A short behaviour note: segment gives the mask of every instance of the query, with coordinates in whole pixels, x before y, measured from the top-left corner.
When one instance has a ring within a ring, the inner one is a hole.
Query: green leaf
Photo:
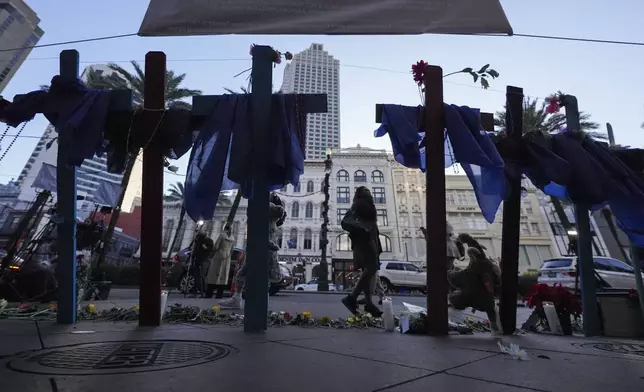
[[[492,69],[489,69],[487,72],[488,74],[494,78],[496,78],[500,75],[499,74],[496,70]]]
[[[481,68],[478,72],[479,73],[483,73],[489,68],[490,64],[487,64]]]
[[[479,77],[479,75],[478,74],[474,72],[470,72],[470,73],[472,76],[474,80],[474,83],[476,83]]]
[[[459,72],[467,73],[470,73],[474,70],[470,67],[466,67],[468,68],[465,68]]]
[[[483,89],[488,89],[489,87],[489,83],[487,79],[483,78],[481,78],[481,85]]]

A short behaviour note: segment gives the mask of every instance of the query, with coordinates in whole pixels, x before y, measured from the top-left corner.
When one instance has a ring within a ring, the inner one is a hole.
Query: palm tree
[[[545,134],[550,134],[560,130],[566,126],[566,118],[564,113],[556,113],[550,114],[546,112],[546,103],[544,100],[539,106],[537,99],[533,99],[526,97],[524,101],[523,110],[523,134],[530,132],[539,132]],[[582,112],[579,113],[581,131],[594,138],[603,140],[607,139],[606,134],[601,132],[592,131],[599,128],[599,124],[594,122],[590,121],[590,114]],[[501,131],[506,131],[506,105],[503,111],[497,111],[494,123],[495,127],[499,127]]]
[[[143,102],[145,82],[145,72],[136,61],[130,61],[134,70],[133,74],[115,63],[108,64],[108,68],[113,72],[105,75],[103,71],[90,67],[87,71],[85,84],[87,88],[103,90],[119,90],[132,89],[133,104],[138,108],[143,106]],[[177,74],[173,71],[167,69],[165,80],[165,100],[167,108],[177,108],[190,109],[192,105],[182,100],[188,97],[202,95],[202,90],[185,89],[181,86],[187,74]],[[121,192],[116,208],[112,214],[108,227],[104,234],[103,243],[111,238],[117,221],[120,214],[120,210],[135,162],[138,155],[128,155],[121,185]],[[108,246],[104,245],[97,263],[97,267],[105,260]]]
[[[181,202],[181,208],[177,227],[172,240],[166,260],[168,261],[178,239],[182,226],[186,223],[184,222],[186,213],[184,199],[185,191],[183,182],[177,182],[172,184],[171,184],[166,195],[164,195],[164,200],[168,202]],[[227,197],[220,193],[217,202],[217,206],[231,206],[231,200]],[[236,207],[234,207],[235,211]]]
[[[550,134],[558,131],[566,126],[566,117],[564,113],[553,113],[551,114],[546,112],[546,103],[544,100],[539,106],[537,99],[533,99],[525,97],[523,107],[523,128],[522,133],[536,132],[544,134]],[[604,133],[592,131],[599,128],[599,124],[590,121],[590,114],[582,112],[579,115],[581,131],[594,138],[604,140],[609,137]],[[550,198],[556,213],[566,232],[571,230],[572,226],[564,210],[564,203],[556,197],[551,196]],[[507,128],[506,119],[506,114],[507,106],[504,106],[504,110],[496,112],[494,121],[494,125],[504,132]]]

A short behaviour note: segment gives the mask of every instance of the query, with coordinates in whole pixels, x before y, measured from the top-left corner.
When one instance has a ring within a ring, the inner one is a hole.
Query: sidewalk
[[[454,335],[444,338],[404,335],[376,330],[344,330],[290,327],[272,328],[263,334],[245,334],[240,328],[202,325],[166,325],[156,328],[139,328],[135,323],[81,323],[75,328],[48,323],[2,320],[0,324],[0,378],[3,391],[55,392],[152,391],[157,392],[198,391],[348,391],[576,391],[601,391],[642,390],[644,386],[644,343],[621,340],[570,338],[534,334],[501,338],[506,343],[515,342],[526,350],[531,360],[519,361],[499,352],[496,339],[488,334]]]

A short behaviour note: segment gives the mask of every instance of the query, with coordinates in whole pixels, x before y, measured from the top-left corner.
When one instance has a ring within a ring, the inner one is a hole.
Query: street
[[[345,318],[350,316],[349,311],[339,302],[344,294],[336,293],[317,293],[286,291],[288,292],[280,292],[276,295],[269,298],[269,309],[273,311],[284,311],[294,314],[309,311],[315,317],[327,316],[333,318]],[[120,288],[111,289],[110,295],[107,301],[91,301],[101,310],[113,307],[131,307],[138,304],[138,289]],[[178,303],[206,308],[210,308],[221,300],[213,299],[202,299],[188,298],[178,292],[171,292],[167,301],[168,306]],[[425,297],[405,296],[397,296],[392,296],[394,311],[396,315],[405,310],[403,302],[419,306],[426,307],[426,301]],[[460,321],[467,317],[482,319],[487,319],[486,314],[481,312],[473,314],[469,311],[457,311],[449,308],[451,321]],[[519,307],[517,313],[517,326],[521,326],[530,315],[531,310],[524,307]]]

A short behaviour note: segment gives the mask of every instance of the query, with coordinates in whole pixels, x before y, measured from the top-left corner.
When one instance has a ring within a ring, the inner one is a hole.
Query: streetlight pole
[[[318,291],[329,291],[328,270],[327,258],[328,234],[328,228],[329,220],[328,215],[330,194],[329,196],[330,183],[330,179],[332,168],[332,164],[331,153],[328,151],[326,160],[324,161],[325,167],[325,174],[323,186],[324,200],[322,204],[322,212],[323,222],[321,226],[320,237],[321,258],[319,266],[320,271],[318,278]]]

